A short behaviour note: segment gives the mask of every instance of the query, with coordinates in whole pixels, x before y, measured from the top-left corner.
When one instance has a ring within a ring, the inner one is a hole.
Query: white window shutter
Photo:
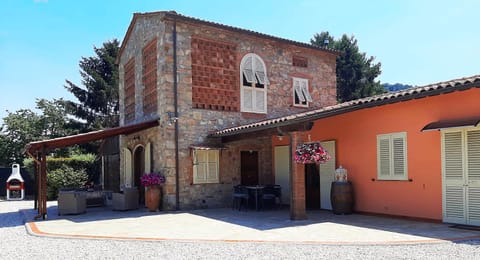
[[[265,106],[265,91],[261,90],[257,91],[255,91],[255,111],[258,112],[264,112],[266,111]]]
[[[401,136],[393,136],[392,141],[393,166],[393,175],[398,177],[405,176],[406,171],[405,166],[406,168],[406,158],[405,139]]]
[[[144,170],[146,173],[150,173],[152,171],[151,164],[151,144],[150,142],[146,144],[144,154],[145,152],[145,157],[144,155],[145,161],[145,165]]]
[[[205,151],[196,151],[195,153],[196,163],[194,166],[194,182],[197,183],[202,183],[206,181],[206,156]]]
[[[242,72],[245,78],[248,83],[253,83],[254,81],[253,74],[252,70],[248,68],[244,68]]]
[[[448,180],[463,180],[463,163],[462,140],[462,132],[452,132],[450,133],[444,133],[444,152],[445,178],[448,182]]]
[[[195,157],[196,157],[194,166],[193,170],[194,176],[194,184],[209,183],[218,183],[219,179],[219,150],[198,150],[193,152]]]
[[[391,163],[390,160],[390,140],[388,136],[380,136],[378,137],[377,138],[377,142],[378,148],[377,146],[378,166],[379,176],[389,176],[390,174]]]
[[[240,76],[242,77],[240,84],[241,84],[241,111],[243,112],[266,113],[267,109],[266,108],[267,104],[266,100],[267,96],[266,86],[268,82],[267,76],[266,69],[263,62],[260,57],[255,54],[251,53],[246,55],[242,60],[240,68],[241,72]],[[243,77],[247,82],[252,83],[252,86],[245,86],[244,84]]]
[[[263,65],[263,63],[260,59],[259,57],[255,57],[254,65],[253,70],[254,70],[258,80],[258,83],[265,85],[266,85],[268,81],[267,78],[267,74]]]
[[[242,70],[243,69],[248,69],[253,70],[253,58],[252,56],[248,56],[245,60],[243,64]]]
[[[305,99],[309,102],[313,102],[313,100],[309,92],[308,84],[308,80],[304,80],[303,82],[302,80],[301,88],[302,92],[305,97]]]
[[[264,72],[257,71],[255,72],[256,78],[258,83],[264,85],[266,84],[266,77]]]
[[[455,222],[465,219],[465,199],[464,188],[460,186],[445,186],[445,202],[444,221],[450,221]]]
[[[127,148],[123,148],[124,154],[124,186],[127,187],[131,187],[132,185],[132,176],[133,172],[132,165],[132,155],[131,151]]]
[[[249,88],[243,88],[243,94],[242,98],[243,110],[248,111],[252,111],[253,109],[253,89]]]
[[[304,102],[306,101],[302,92],[300,81],[298,79],[294,79],[294,89],[295,93],[297,96],[300,102]]]
[[[207,180],[210,182],[216,182],[218,179],[218,150],[212,150],[208,151],[208,167]]]
[[[472,131],[468,131],[466,136],[467,140],[467,159],[468,179],[470,181],[474,181],[472,180],[479,181],[480,179],[480,130],[476,130]]]

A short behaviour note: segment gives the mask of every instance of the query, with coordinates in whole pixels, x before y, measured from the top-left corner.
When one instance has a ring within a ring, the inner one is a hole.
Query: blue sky
[[[107,40],[115,38],[122,40],[134,12],[147,12],[165,10],[174,10],[181,14],[307,43],[316,32],[329,31],[336,39],[343,34],[354,35],[357,39],[361,50],[382,63],[382,74],[378,79],[383,83],[402,83],[416,85],[423,85],[480,73],[478,66],[480,59],[480,40],[478,15],[480,1],[470,0],[442,1],[402,0],[381,1],[377,0],[364,1],[280,0],[245,0],[237,1],[221,0],[213,1],[189,0],[84,0],[78,1],[56,0],[0,0],[0,119],[6,116],[5,110],[14,111],[23,108],[34,108],[36,98],[73,98],[63,87],[66,78],[80,84],[78,63],[81,57],[93,56],[93,46],[99,46]]]

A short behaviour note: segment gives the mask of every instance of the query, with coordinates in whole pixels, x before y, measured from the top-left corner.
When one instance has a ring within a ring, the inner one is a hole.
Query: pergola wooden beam
[[[58,138],[28,143],[25,148],[25,152],[34,159],[35,165],[36,193],[35,206],[38,210],[38,214],[35,218],[39,218],[46,219],[47,215],[47,208],[46,204],[47,200],[47,167],[46,156],[47,152],[53,149],[60,148],[107,138],[120,135],[124,135],[133,133],[160,125],[157,118],[139,123],[123,126],[101,130]]]

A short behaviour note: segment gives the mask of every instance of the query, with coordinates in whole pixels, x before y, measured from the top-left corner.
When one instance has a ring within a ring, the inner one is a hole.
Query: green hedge
[[[98,182],[100,173],[100,166],[94,154],[81,154],[79,155],[73,155],[72,157],[64,158],[53,158],[47,157],[47,180],[50,180],[52,172],[56,172],[55,175],[58,176],[59,174],[58,169],[60,172],[77,173],[81,174],[68,174],[70,175],[79,177],[81,182],[85,183],[88,180],[89,181]],[[33,178],[34,168],[34,164],[33,159],[29,158],[24,160],[25,167],[32,176]],[[48,187],[49,183],[46,188],[49,190],[48,199],[55,199],[56,195],[52,196],[56,189],[62,187]],[[86,174],[87,180],[84,180],[83,179],[83,174]]]
[[[84,170],[88,176],[90,180],[96,181],[95,177],[98,177],[99,171],[99,166],[95,159],[95,154],[83,154],[79,155],[75,155],[70,157],[64,158],[53,158],[47,157],[47,173],[60,168],[63,166],[67,166],[76,170]],[[33,159],[29,158],[24,160],[24,164],[28,171],[29,172],[34,173],[34,168]]]
[[[83,169],[79,170],[75,170],[68,166],[64,165],[48,173],[47,178],[47,200],[53,200],[57,199],[58,195],[58,190],[63,188],[70,189],[74,189],[79,188],[84,186],[88,179],[87,175]]]

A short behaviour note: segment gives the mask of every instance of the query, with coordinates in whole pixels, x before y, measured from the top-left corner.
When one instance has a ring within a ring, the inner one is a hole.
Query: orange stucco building
[[[480,117],[480,89],[476,88],[465,91],[429,97],[364,109],[345,114],[323,119],[316,120],[310,134],[312,140],[336,140],[336,163],[348,169],[349,173],[348,178],[353,183],[355,190],[355,207],[357,211],[397,215],[442,220],[442,164],[441,131],[421,131],[428,123],[444,120],[453,120],[465,118]],[[405,132],[407,137],[407,180],[378,180],[377,165],[377,135],[393,133]]]
[[[272,135],[272,168],[276,180],[286,177],[288,185],[281,183],[288,194],[293,217],[305,218],[309,208],[332,209],[330,202],[330,184],[334,179],[335,169],[342,166],[348,170],[348,179],[352,184],[354,192],[354,210],[358,212],[424,219],[461,224],[480,225],[480,75],[469,77],[361,99],[302,113],[218,131],[215,136],[235,137],[260,135],[264,133]],[[320,142],[332,155],[332,161],[324,165],[300,165],[291,158],[297,145],[305,142]]]

